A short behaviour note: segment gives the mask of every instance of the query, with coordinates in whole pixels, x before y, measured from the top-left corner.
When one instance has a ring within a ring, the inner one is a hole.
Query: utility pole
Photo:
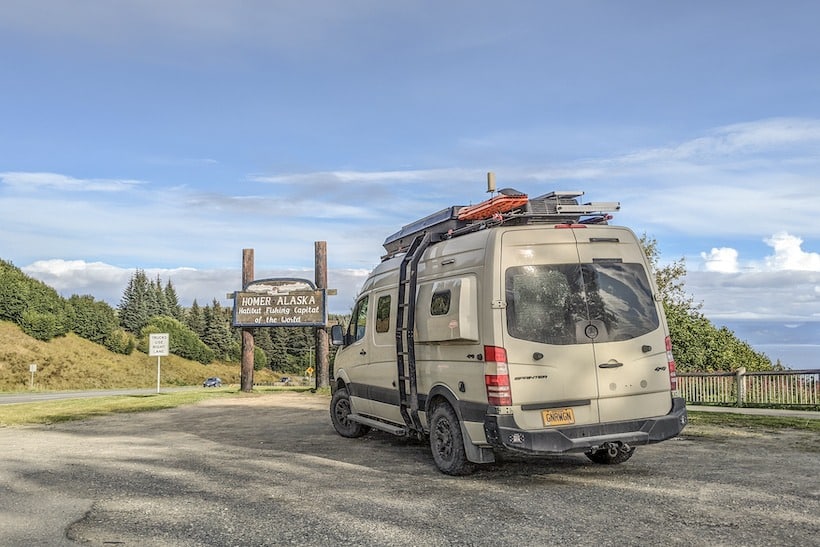
[[[241,330],[241,343],[242,347],[241,366],[241,391],[246,392],[253,392],[254,354],[254,341],[251,328],[243,327]],[[254,279],[254,249],[243,249],[242,262],[242,283],[243,291]]]
[[[326,327],[315,327],[316,339],[315,365],[316,373],[315,388],[323,388],[329,386],[329,341]],[[327,245],[326,241],[317,241],[315,244],[315,284],[318,289],[327,289],[328,280],[327,277]]]

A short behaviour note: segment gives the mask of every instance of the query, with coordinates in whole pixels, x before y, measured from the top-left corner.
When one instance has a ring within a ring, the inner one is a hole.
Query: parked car
[[[221,379],[217,377],[211,377],[206,379],[203,383],[203,387],[221,387],[222,383]]]

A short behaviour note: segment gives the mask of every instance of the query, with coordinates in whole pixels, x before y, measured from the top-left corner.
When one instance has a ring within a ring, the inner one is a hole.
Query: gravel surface
[[[631,460],[619,466],[594,465],[582,455],[541,458],[509,457],[468,477],[448,477],[436,471],[426,444],[375,432],[359,439],[343,439],[333,432],[328,413],[329,396],[282,393],[206,401],[198,405],[149,413],[116,415],[44,427],[0,428],[0,543],[7,546],[104,545],[162,546],[339,545],[701,545],[820,545],[820,436],[813,432],[741,430],[689,426],[680,438],[638,449]]]

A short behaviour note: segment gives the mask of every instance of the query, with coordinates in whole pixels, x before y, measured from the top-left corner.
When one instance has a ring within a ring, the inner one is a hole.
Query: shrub
[[[44,313],[28,310],[21,315],[20,326],[25,333],[34,338],[43,341],[48,341],[57,336],[61,336],[66,334],[66,330],[59,317],[51,313]]]
[[[268,357],[264,350],[258,347],[254,347],[254,370],[261,370],[268,366]]]
[[[204,344],[195,333],[179,321],[169,316],[157,316],[150,319],[149,323],[142,330],[137,348],[144,353],[148,352],[149,335],[157,333],[169,333],[169,349],[170,353],[205,364],[212,362],[214,358],[214,351]]]
[[[126,355],[130,355],[136,347],[136,342],[133,336],[121,328],[117,328],[110,333],[103,342],[104,347],[115,353]]]

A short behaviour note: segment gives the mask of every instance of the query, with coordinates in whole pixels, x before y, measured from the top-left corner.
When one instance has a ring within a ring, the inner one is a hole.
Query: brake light
[[[672,350],[672,344],[670,336],[666,336],[665,340],[666,350],[666,354],[668,365],[668,369],[670,380],[671,390],[677,390],[677,383],[676,366],[673,355]]]
[[[505,348],[492,346],[484,346],[485,364],[485,384],[487,393],[488,403],[493,406],[512,406],[511,390],[506,352]]]
[[[587,228],[587,224],[582,224],[577,223],[573,224],[557,224],[553,227],[556,229],[570,229]]]

